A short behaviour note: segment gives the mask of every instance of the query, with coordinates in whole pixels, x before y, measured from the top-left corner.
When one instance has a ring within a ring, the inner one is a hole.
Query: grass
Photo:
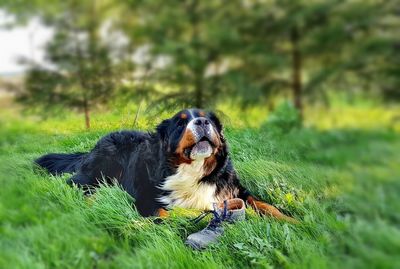
[[[396,115],[396,109],[374,108],[370,117],[359,118],[364,108],[345,110],[341,120],[335,113],[310,114],[308,127],[281,134],[271,132],[268,127],[260,128],[229,124],[226,132],[234,162],[244,184],[255,194],[301,220],[302,225],[291,225],[268,218],[261,218],[248,208],[246,221],[227,226],[221,242],[202,252],[191,251],[182,243],[188,234],[206,225],[207,219],[194,226],[189,220],[200,212],[176,208],[170,219],[161,224],[155,224],[149,219],[141,218],[132,207],[132,199],[117,187],[104,186],[92,197],[86,199],[78,189],[70,188],[64,183],[68,176],[52,177],[33,169],[32,160],[45,152],[68,152],[89,150],[102,135],[112,130],[129,127],[125,116],[102,115],[94,119],[93,130],[89,132],[81,129],[82,119],[75,117],[41,122],[8,114],[6,122],[3,118],[0,133],[0,268],[245,268],[249,266],[259,268],[400,268],[400,134],[390,115]],[[150,123],[140,122],[139,128],[149,128],[157,118]]]

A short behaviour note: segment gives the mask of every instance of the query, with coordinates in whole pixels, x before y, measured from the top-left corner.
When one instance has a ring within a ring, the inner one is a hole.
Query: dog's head
[[[169,119],[165,120],[157,127],[157,131],[163,142],[167,146],[167,150],[171,155],[176,166],[182,163],[190,163],[195,160],[199,160],[203,159],[209,164],[211,172],[215,167],[219,157],[223,154],[226,155],[226,146],[222,131],[222,124],[214,113],[205,111],[198,109],[187,109],[179,112]]]

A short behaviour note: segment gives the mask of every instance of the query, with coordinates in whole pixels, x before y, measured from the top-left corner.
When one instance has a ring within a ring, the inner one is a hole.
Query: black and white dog
[[[111,183],[118,182],[121,187],[135,199],[137,209],[141,215],[146,216],[154,215],[164,217],[168,215],[167,209],[175,206],[198,209],[212,209],[212,203],[238,197],[244,200],[258,212],[293,222],[292,218],[288,217],[272,206],[253,197],[242,185],[229,157],[228,148],[223,134],[222,125],[214,113],[196,109],[187,109],[179,112],[171,118],[165,120],[158,125],[154,133],[131,131],[114,132],[102,138],[89,153],[59,154],[51,154],[45,155],[36,160],[37,164],[52,174],[75,173],[69,181],[85,189],[95,187],[105,180]]]

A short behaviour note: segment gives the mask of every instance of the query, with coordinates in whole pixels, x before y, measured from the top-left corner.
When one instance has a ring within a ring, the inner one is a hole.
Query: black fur
[[[155,215],[160,208],[165,208],[169,205],[159,202],[157,198],[167,194],[158,187],[164,182],[165,178],[176,173],[177,166],[175,152],[189,119],[182,119],[178,114],[170,119],[165,120],[159,125],[154,133],[131,131],[123,131],[111,133],[102,138],[89,153],[59,154],[48,154],[37,159],[36,163],[52,174],[75,173],[69,181],[70,184],[74,183],[83,188],[94,187],[98,186],[99,182],[105,181],[112,184],[116,179],[122,188],[135,198],[137,211],[144,216]],[[216,195],[228,191],[245,200],[250,194],[240,184],[239,179],[228,156],[228,149],[222,133],[222,126],[215,114],[209,113],[206,116],[218,131],[222,144],[221,148],[215,156],[216,162],[215,168],[200,181],[217,185]],[[184,110],[194,117],[199,117],[200,110]]]

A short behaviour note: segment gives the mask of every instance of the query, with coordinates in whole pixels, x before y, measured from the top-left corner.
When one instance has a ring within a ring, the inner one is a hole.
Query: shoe
[[[203,249],[208,246],[208,245],[217,241],[219,237],[223,234],[224,230],[221,223],[225,221],[231,223],[245,219],[245,204],[243,200],[238,198],[233,199],[227,200],[222,203],[214,203],[213,206],[214,210],[204,212],[194,220],[196,224],[207,215],[210,213],[213,213],[213,218],[207,226],[207,227],[200,231],[189,235],[186,241],[187,245],[197,250]]]

